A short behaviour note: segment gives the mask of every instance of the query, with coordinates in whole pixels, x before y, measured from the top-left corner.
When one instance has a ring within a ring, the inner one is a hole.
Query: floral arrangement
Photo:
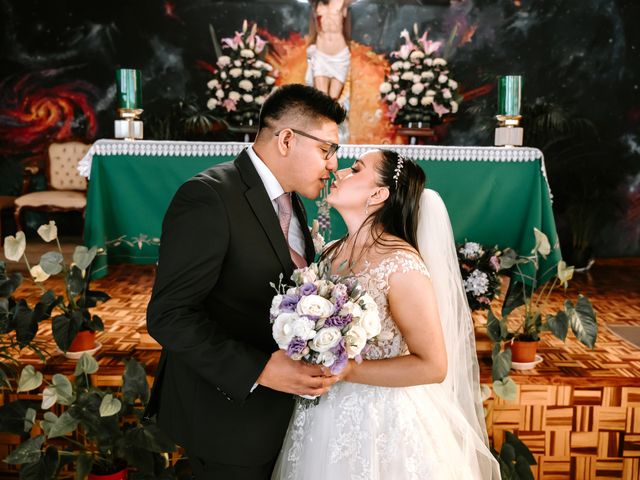
[[[474,311],[488,309],[492,300],[498,296],[500,289],[501,282],[497,274],[501,267],[499,258],[501,254],[497,247],[487,248],[475,242],[466,242],[458,247],[457,252],[464,287],[470,308]]]
[[[256,34],[258,25],[254,24],[249,31],[248,21],[244,20],[241,32],[235,32],[234,38],[222,38],[222,48],[226,50],[226,55],[218,55],[217,68],[213,77],[207,84],[209,97],[207,104],[208,109],[215,115],[226,120],[230,125],[257,125],[260,108],[266,98],[274,88],[276,78],[272,66],[264,60],[266,41]]]
[[[428,41],[426,31],[420,37],[415,23],[413,40],[406,29],[401,32],[400,36],[405,43],[397,50],[390,53],[391,67],[380,87],[380,93],[383,100],[389,107],[389,117],[394,124],[406,125],[410,122],[432,123],[435,117],[439,118],[446,114],[457,112],[462,96],[457,93],[458,83],[450,77],[446,60],[436,55],[443,42]]]
[[[345,367],[349,359],[362,360],[361,356],[367,347],[381,331],[381,322],[377,305],[371,296],[363,290],[353,277],[329,276],[329,265],[321,262],[301,269],[295,270],[291,278],[296,285],[290,288],[282,284],[282,277],[278,287],[272,283],[277,293],[273,299],[270,311],[273,337],[280,348],[286,351],[290,358],[316,364],[321,364],[330,369],[332,374],[339,374]]]

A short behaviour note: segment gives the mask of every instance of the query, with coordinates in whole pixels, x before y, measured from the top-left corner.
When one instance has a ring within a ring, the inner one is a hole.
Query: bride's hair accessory
[[[397,189],[399,177],[405,161],[405,159],[402,155],[398,154],[398,158],[395,170],[394,171],[393,179],[395,183],[395,186]]]

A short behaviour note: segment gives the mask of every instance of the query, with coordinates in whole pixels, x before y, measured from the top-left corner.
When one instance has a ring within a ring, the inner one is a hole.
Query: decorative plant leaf
[[[519,480],[536,480],[532,473],[530,465],[524,457],[519,454],[516,459],[515,470]]]
[[[140,425],[126,431],[125,436],[126,444],[137,445],[148,451],[159,453],[176,451],[177,447],[165,433],[154,423],[150,423],[144,426]]]
[[[114,398],[112,394],[108,394],[103,397],[99,410],[101,417],[105,417],[117,414],[121,409],[121,404],[120,399]]]
[[[97,247],[92,247],[88,250],[86,246],[76,246],[73,255],[73,262],[80,270],[84,271],[90,266],[94,259],[97,251]]]
[[[76,480],[85,480],[90,472],[91,472],[91,468],[93,463],[93,457],[82,453],[78,457],[76,463]]]
[[[83,303],[80,303],[80,306],[87,308],[91,308],[96,306],[99,302],[105,302],[111,298],[109,295],[104,292],[87,290],[84,296]]]
[[[516,456],[516,454],[514,448],[509,444],[505,442],[502,446],[500,453],[500,455],[506,463],[511,463],[515,462]]]
[[[24,427],[24,431],[25,433],[29,433],[33,427],[35,423],[36,417],[36,410],[32,408],[28,408],[25,414]]]
[[[101,319],[98,315],[93,315],[90,324],[90,328],[94,331],[104,331],[104,325]]]
[[[36,334],[38,329],[38,324],[32,317],[32,311],[27,304],[25,300],[21,300],[15,305],[14,316],[16,335],[16,339],[20,345],[24,346],[32,341]]]
[[[139,362],[134,359],[129,359],[126,363],[125,370],[123,376],[123,385],[122,389],[123,395],[123,401],[127,404],[133,404],[137,398],[140,398],[143,404],[146,405],[149,397],[149,387],[147,382],[145,369]]]
[[[500,342],[502,338],[502,332],[499,319],[495,315],[491,309],[488,310],[487,324],[486,326],[488,335],[493,342]]]
[[[548,315],[547,318],[546,327],[552,332],[554,336],[563,341],[565,341],[568,332],[569,324],[569,319],[565,311],[560,311],[555,315]]]
[[[64,412],[51,425],[49,429],[48,438],[52,438],[61,437],[75,430],[79,423],[79,421],[71,416],[69,412]]]
[[[56,251],[52,251],[46,253],[41,256],[39,264],[43,271],[49,275],[55,275],[61,272],[63,267],[62,265],[64,260],[62,254]]]
[[[95,358],[87,353],[83,353],[76,365],[74,373],[75,377],[85,374],[93,374],[97,372],[99,365]]]
[[[68,274],[66,280],[67,287],[69,291],[69,295],[74,298],[80,294],[81,294],[84,288],[85,284],[81,269],[80,269],[74,264],[70,269]]]
[[[545,258],[551,251],[551,247],[547,235],[542,232],[534,227],[534,234],[536,243],[534,248],[531,253],[538,253]]]
[[[492,360],[493,364],[492,371],[493,381],[501,380],[508,376],[510,370],[512,365],[512,354],[511,349],[507,348],[505,350],[498,353],[492,356]]]
[[[515,309],[525,304],[523,284],[513,279],[509,282],[509,286],[505,295],[505,298],[502,309],[501,314],[503,318],[507,316]]]
[[[597,337],[597,333],[598,327],[596,318],[596,314],[588,298],[579,294],[575,309],[570,301],[565,301],[565,311],[569,318],[569,323],[574,334],[579,341],[590,348],[594,347]]]
[[[48,224],[44,224],[40,226],[37,230],[37,232],[44,241],[48,243],[49,242],[56,239],[58,233],[56,225],[54,221],[50,221]]]
[[[60,315],[52,318],[52,331],[54,339],[57,345],[63,352],[67,352],[71,344],[77,335],[78,331],[79,331],[81,322],[75,321],[65,315]]]
[[[52,426],[56,423],[58,419],[57,415],[52,412],[48,411],[44,413],[44,417],[40,424],[41,427],[47,437],[49,436]]]
[[[29,409],[36,409],[39,402],[32,400],[17,400],[0,406],[0,432],[8,432],[18,435],[22,435],[24,432],[24,420]]]
[[[19,379],[17,392],[26,392],[37,389],[41,385],[43,380],[43,376],[41,372],[37,372],[32,365],[26,365],[21,372]]]
[[[504,270],[508,269],[512,267],[516,264],[517,257],[517,253],[513,249],[509,248],[505,248],[499,258],[500,266],[500,270]]]
[[[4,461],[9,464],[18,465],[35,462],[39,460],[42,454],[41,449],[45,439],[44,435],[37,435],[39,436],[27,440],[18,446]]]
[[[41,407],[44,411],[50,408],[56,403],[58,399],[56,389],[52,387],[46,387],[43,391],[43,397]]]
[[[4,255],[8,260],[15,261],[20,261],[24,253],[26,246],[26,239],[23,231],[18,231],[15,236],[9,236],[5,237],[4,242]]]
[[[52,385],[48,388],[54,388],[56,392],[57,402],[62,405],[70,405],[75,399],[73,392],[72,384],[67,377],[61,374],[54,374],[52,378]]]
[[[5,298],[10,297],[23,281],[23,276],[19,273],[13,273],[8,276],[4,276],[0,281],[0,296]]]
[[[511,445],[512,445],[515,450],[517,456],[522,456],[529,465],[537,465],[536,461],[534,457],[527,446],[515,435],[511,432],[505,430],[505,441]]]
[[[50,480],[54,479],[57,471],[60,459],[57,448],[50,446],[40,458],[35,462],[23,465],[20,471],[20,480]]]
[[[58,303],[62,301],[62,297],[58,297],[56,300],[55,293],[51,290],[49,290],[43,294],[37,304],[36,304],[32,313],[32,319],[38,323],[45,319],[49,318],[53,309]]]
[[[514,381],[509,377],[507,377],[502,380],[495,380],[493,383],[493,388],[495,393],[502,398],[509,401],[515,401],[517,396],[517,387]]]

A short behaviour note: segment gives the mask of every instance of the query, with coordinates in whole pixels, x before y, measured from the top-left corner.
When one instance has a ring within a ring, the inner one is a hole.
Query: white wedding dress
[[[318,405],[307,407],[297,402],[282,449],[272,476],[274,480],[436,480],[499,479],[498,466],[476,427],[472,427],[443,383],[408,387],[380,387],[339,381],[320,401]],[[421,258],[409,252],[397,251],[378,264],[359,275],[360,284],[373,296],[379,308],[382,322],[382,333],[376,343],[366,354],[365,359],[382,359],[408,354],[407,344],[389,312],[387,299],[390,275],[399,272],[418,271],[429,276],[427,269]]]

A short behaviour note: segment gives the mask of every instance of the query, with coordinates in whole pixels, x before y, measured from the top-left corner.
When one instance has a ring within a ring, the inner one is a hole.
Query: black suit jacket
[[[158,424],[178,444],[185,447],[190,458],[205,465],[210,462],[240,465],[260,465],[273,460],[279,451],[293,408],[292,396],[260,386],[251,394],[251,389],[277,345],[272,338],[269,310],[275,292],[269,283],[277,282],[281,273],[287,281],[295,267],[276,214],[262,182],[246,152],[242,152],[233,162],[218,165],[195,176],[182,185],[175,195],[164,218],[157,274],[147,313],[148,331],[163,347],[148,412],[157,415]],[[312,261],[314,254],[303,205],[294,193],[293,205],[305,235],[306,260]]]

